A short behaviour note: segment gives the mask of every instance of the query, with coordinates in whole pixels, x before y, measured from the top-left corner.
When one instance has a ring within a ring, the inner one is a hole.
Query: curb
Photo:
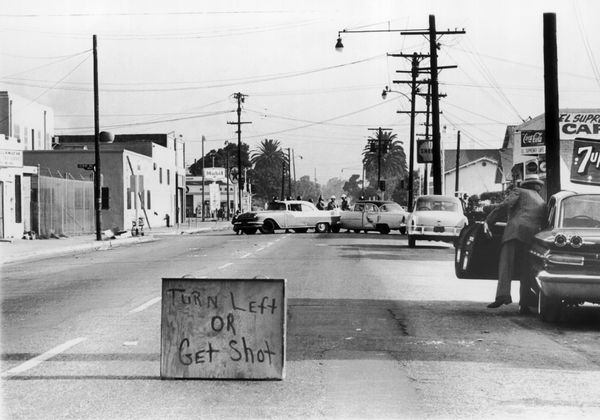
[[[73,245],[57,249],[49,248],[31,252],[21,255],[9,256],[5,259],[0,256],[0,264],[19,262],[37,259],[45,259],[57,256],[107,250],[118,247],[144,243],[160,240],[160,236],[170,236],[188,234],[194,234],[213,231],[218,231],[230,229],[228,225],[204,227],[191,230],[160,232],[153,233],[147,236],[139,237],[132,237],[119,239],[115,239],[98,242],[90,242]]]

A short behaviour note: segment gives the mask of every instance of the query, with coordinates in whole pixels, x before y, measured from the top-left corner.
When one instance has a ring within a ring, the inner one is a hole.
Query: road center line
[[[255,252],[259,252],[265,249],[265,247],[261,247],[257,249],[256,248]]]
[[[156,297],[152,299],[134,309],[129,312],[130,313],[135,313],[140,312],[144,310],[153,305],[161,300],[161,297]]]
[[[248,253],[240,257],[240,259],[244,259],[251,255],[252,255],[252,253]]]
[[[233,263],[229,262],[231,263],[227,263],[217,268],[219,269],[223,269],[231,265],[233,265]]]
[[[8,376],[18,374],[28,370],[57,355],[78,344],[86,340],[86,337],[80,337],[75,339],[68,341],[58,346],[19,365],[9,370],[3,374]]]

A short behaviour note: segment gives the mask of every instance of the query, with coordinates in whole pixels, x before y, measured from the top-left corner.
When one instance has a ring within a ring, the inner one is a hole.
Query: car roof
[[[387,204],[399,204],[395,202],[388,200],[359,200],[355,202],[355,204],[368,203],[380,205]]]

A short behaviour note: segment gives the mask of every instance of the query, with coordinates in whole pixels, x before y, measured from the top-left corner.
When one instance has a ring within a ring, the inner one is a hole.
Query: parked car
[[[418,197],[415,201],[414,208],[407,221],[408,241],[409,247],[414,248],[417,240],[441,241],[446,242],[456,243],[463,228],[467,225],[468,221],[464,214],[462,204],[458,198],[438,195],[426,195]]]
[[[578,194],[573,192],[561,191],[551,197],[548,203],[547,226],[536,235],[529,251],[532,257],[529,274],[534,281],[538,295],[538,312],[542,320],[549,322],[557,322],[564,306],[574,306],[587,302],[600,304],[600,194]],[[489,239],[483,233],[483,223],[478,223],[467,229],[461,237],[455,255],[455,272],[458,278],[497,278],[498,259],[503,226],[490,227],[493,233],[493,239]]]
[[[310,202],[298,200],[284,200],[269,202],[266,210],[243,213],[236,217],[233,223],[233,228],[236,232],[240,231],[247,234],[254,234],[258,231],[265,234],[270,234],[279,229],[292,229],[298,233],[304,233],[311,229],[315,229],[315,231],[320,233],[330,231],[335,232],[339,232],[340,228],[340,213],[339,209],[333,210],[319,210]]]
[[[341,214],[341,228],[353,230],[355,233],[372,231],[377,231],[383,234],[387,234],[392,230],[398,230],[404,235],[406,231],[406,221],[408,214],[404,208],[397,203],[392,201],[366,200],[356,201],[350,211],[343,211]]]

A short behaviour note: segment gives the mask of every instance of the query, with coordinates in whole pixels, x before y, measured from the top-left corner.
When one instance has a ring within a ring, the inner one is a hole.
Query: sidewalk
[[[34,259],[47,258],[53,256],[71,254],[110,249],[116,247],[142,243],[158,240],[161,236],[199,233],[212,231],[233,229],[230,221],[220,221],[208,220],[204,222],[192,219],[172,227],[159,227],[146,230],[144,236],[133,237],[129,236],[100,241],[96,241],[96,234],[90,235],[74,236],[61,239],[39,239],[35,240],[17,239],[0,242],[0,264]]]

